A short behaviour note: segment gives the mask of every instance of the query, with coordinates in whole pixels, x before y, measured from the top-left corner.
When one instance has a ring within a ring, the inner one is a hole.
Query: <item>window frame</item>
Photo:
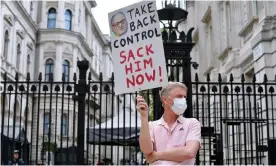
[[[62,74],[64,74],[64,76],[65,82],[69,82],[70,78],[70,62],[68,60],[64,60],[63,63]],[[67,74],[65,69],[67,66],[67,70],[68,72]],[[68,64],[65,64],[66,63]]]
[[[50,81],[50,76],[52,75],[53,78],[54,74],[53,76],[54,64],[54,60],[50,58],[46,60],[45,65],[45,81]],[[50,67],[49,71],[50,70],[49,74],[47,71],[47,66],[49,65]],[[53,63],[48,63],[50,61]]]
[[[56,24],[57,14],[57,10],[56,9],[52,7],[52,9],[51,7],[48,11],[47,18],[47,29],[52,29],[56,28]],[[52,16],[53,16],[53,18],[49,17]],[[50,24],[51,21],[52,24]],[[53,27],[52,25],[53,23]]]
[[[66,9],[64,13],[64,28],[67,30],[72,30],[72,14],[71,10],[67,9]],[[69,27],[66,26],[70,25],[69,26]],[[70,19],[67,19],[68,18]]]

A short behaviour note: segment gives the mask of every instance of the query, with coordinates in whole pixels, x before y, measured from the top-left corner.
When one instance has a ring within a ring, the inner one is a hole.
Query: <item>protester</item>
[[[24,165],[24,161],[21,159],[19,159],[19,151],[18,150],[14,150],[13,157],[13,159],[8,162],[8,165]]]
[[[195,165],[195,158],[200,147],[201,135],[201,127],[199,121],[193,118],[184,118],[183,115],[187,107],[186,101],[187,89],[185,85],[181,83],[177,82],[170,82],[167,86],[162,88],[160,95],[164,109],[164,113],[160,120],[149,122],[148,120],[149,108],[142,96],[137,96],[137,109],[141,116],[141,124],[139,141],[141,150],[145,155],[148,163],[152,164],[161,165]]]

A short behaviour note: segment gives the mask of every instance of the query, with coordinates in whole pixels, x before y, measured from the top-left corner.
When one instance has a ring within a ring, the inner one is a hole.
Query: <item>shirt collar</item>
[[[183,124],[184,122],[184,117],[181,115],[179,115],[177,119],[177,122]],[[158,123],[156,124],[161,125],[165,125],[166,123],[164,120],[163,115],[158,121]]]

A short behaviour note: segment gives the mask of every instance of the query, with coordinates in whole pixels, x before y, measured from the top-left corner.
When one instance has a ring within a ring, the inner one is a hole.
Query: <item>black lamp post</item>
[[[162,31],[162,36],[166,61],[167,68],[169,79],[169,81],[178,81],[182,82],[187,86],[188,90],[187,99],[188,103],[188,107],[184,114],[185,117],[192,117],[192,95],[191,72],[191,65],[196,69],[199,65],[196,63],[191,61],[190,53],[194,45],[192,41],[192,31],[195,29],[191,27],[186,35],[184,31],[180,32],[178,27],[180,23],[187,19],[188,12],[181,8],[177,7],[173,4],[167,4],[167,1],[165,1],[165,8],[158,10],[159,20],[163,24]],[[159,89],[154,89],[153,92],[155,97],[154,106],[154,110],[162,110],[160,111],[154,111],[154,119],[159,119],[163,113],[163,109],[161,105],[159,93]]]

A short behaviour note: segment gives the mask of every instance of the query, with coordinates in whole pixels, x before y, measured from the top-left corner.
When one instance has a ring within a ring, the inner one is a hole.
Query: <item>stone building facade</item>
[[[97,24],[91,11],[97,6],[96,1],[1,1],[0,6],[0,34],[1,80],[3,80],[3,74],[7,72],[7,79],[11,81],[15,81],[15,74],[18,73],[19,80],[26,80],[28,72],[30,75],[30,81],[39,81],[39,73],[42,76],[41,81],[49,82],[52,76],[54,82],[61,81],[63,73],[65,81],[73,81],[74,72],[78,75],[77,60],[89,60],[89,71],[93,81],[99,81],[100,72],[103,72],[103,80],[109,80],[113,71],[113,64],[111,54],[110,40],[108,35],[103,35]],[[15,120],[16,126],[25,126],[25,119],[27,122],[27,140],[32,143],[32,147],[38,146],[38,157],[39,161],[47,158],[41,153],[42,143],[46,141],[52,142],[55,138],[48,138],[46,134],[51,127],[52,132],[57,134],[57,147],[67,147],[67,138],[71,147],[74,140],[76,142],[77,125],[75,125],[75,137],[73,134],[73,117],[78,115],[72,110],[78,110],[75,104],[67,97],[61,98],[59,97],[50,99],[49,96],[37,96],[33,99],[18,95],[11,95],[6,97],[5,104],[4,125],[10,127]],[[87,127],[93,127],[95,119],[97,124],[99,117],[103,121],[110,118],[111,114],[111,96],[108,97],[106,102],[106,98],[101,99],[103,104],[96,101],[91,102],[87,102],[86,108],[89,108],[90,112],[86,112],[85,122]],[[31,161],[34,161],[36,157],[36,149],[31,147],[32,151]],[[108,110],[107,114],[103,111],[101,117],[99,115],[99,110],[104,110]],[[102,107],[101,109],[93,110],[95,104]],[[16,118],[12,117],[14,109],[16,112]],[[118,113],[115,106],[114,114]],[[48,115],[51,109],[51,117]],[[91,124],[87,124],[88,118]],[[39,97],[41,103],[37,102]],[[51,124],[48,123],[51,118]]]
[[[189,13],[186,21],[182,23],[182,29],[186,30],[192,27],[196,27],[193,33],[193,39],[196,43],[191,53],[193,61],[199,63],[199,67],[197,71],[203,80],[205,74],[210,73],[212,79],[217,81],[217,74],[220,73],[224,76],[224,81],[231,72],[234,76],[234,79],[240,79],[242,73],[246,74],[248,82],[251,79],[254,72],[258,81],[263,81],[263,74],[266,73],[269,80],[273,80],[276,73],[276,63],[274,54],[276,50],[274,46],[275,40],[275,33],[273,29],[275,28],[276,14],[275,9],[276,3],[272,1],[215,1],[211,2],[191,1],[187,1],[186,9]]]

